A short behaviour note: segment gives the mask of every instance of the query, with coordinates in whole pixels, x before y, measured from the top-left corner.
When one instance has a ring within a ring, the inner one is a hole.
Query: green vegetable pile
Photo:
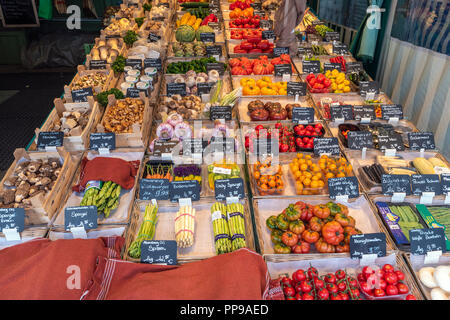
[[[126,59],[122,56],[120,54],[112,64],[111,67],[112,68],[114,72],[119,73],[123,72],[124,70]]]
[[[134,42],[138,40],[138,37],[137,33],[131,30],[129,30],[123,38],[124,42],[129,46],[132,46]]]
[[[328,55],[328,53],[324,47],[320,45],[313,45],[311,46],[313,51],[314,55]]]
[[[118,99],[123,99],[124,97],[124,95],[122,91],[116,88],[112,88],[112,89],[102,92],[101,93],[97,95],[97,101],[104,107],[106,107],[108,103],[108,97],[110,94],[114,94],[115,98]]]
[[[146,207],[142,223],[139,230],[138,234],[136,238],[131,245],[128,251],[129,256],[135,259],[139,259],[141,255],[141,243],[146,240],[152,240],[155,234],[155,228],[157,220],[157,215],[158,207],[151,204],[146,206]]]
[[[209,57],[207,58],[203,58],[190,61],[174,62],[170,63],[167,67],[167,73],[170,74],[185,74],[188,70],[193,70],[198,73],[202,72],[206,72],[206,64],[209,63],[214,63],[218,61],[213,57]]]
[[[151,11],[152,7],[152,4],[150,3],[145,3],[143,6],[144,12]]]
[[[328,32],[333,32],[334,30],[324,25],[316,25],[315,27],[316,31],[321,35],[319,36],[325,37],[327,31]]]
[[[144,17],[140,17],[142,18],[135,18],[135,21],[139,28],[141,27],[144,21]]]
[[[188,8],[184,10],[190,13],[190,14],[195,16],[198,18],[203,19],[210,14],[209,9],[210,8],[199,7],[197,8]]]
[[[232,246],[233,251],[246,247],[245,234],[244,212],[244,208],[242,204],[237,203],[227,205],[228,222],[230,231]]]
[[[389,209],[396,215],[400,217],[400,220],[397,222],[406,238],[410,241],[409,235],[409,231],[415,229],[424,229],[423,225],[419,222],[419,218],[415,213],[409,206],[405,205],[389,205]]]
[[[106,181],[100,189],[94,187],[90,188],[86,191],[80,204],[80,206],[88,206],[93,205],[97,206],[97,210],[98,214],[103,213],[107,219],[108,215],[109,217],[110,212],[118,207],[119,203],[119,198],[121,190],[121,186],[116,184],[111,181]]]

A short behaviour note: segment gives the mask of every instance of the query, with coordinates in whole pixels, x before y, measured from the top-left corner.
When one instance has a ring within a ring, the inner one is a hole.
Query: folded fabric
[[[51,241],[47,239],[38,239],[4,249],[0,251],[0,299],[5,300],[80,300],[83,290],[91,280],[97,264],[101,259],[114,258],[119,258],[124,242],[122,236],[84,240],[80,239]]]
[[[284,294],[281,285],[279,277],[278,279],[270,280],[269,285],[269,289],[268,293],[267,300],[285,300]]]
[[[72,190],[78,192],[83,191],[88,181],[111,181],[119,185],[124,189],[130,189],[134,186],[135,178],[139,167],[140,161],[126,161],[120,158],[108,157],[97,157],[92,160],[83,159],[81,165],[80,181],[78,185],[73,186]]]
[[[120,299],[143,300],[184,300],[259,300],[268,298],[269,280],[266,264],[260,255],[247,249],[241,249],[232,253],[224,254],[202,261],[189,263],[179,266],[163,266],[133,263],[115,259],[101,258],[96,268],[93,280],[86,288],[83,299],[90,300],[116,300]]]

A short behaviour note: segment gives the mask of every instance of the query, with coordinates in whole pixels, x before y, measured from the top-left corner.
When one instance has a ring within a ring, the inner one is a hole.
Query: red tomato
[[[352,289],[351,291],[354,299],[356,299],[360,298],[360,293],[359,289]]]
[[[375,271],[375,273],[378,277],[379,278],[381,279],[384,278],[385,274],[385,271],[383,269],[379,269]]]
[[[308,293],[313,289],[311,284],[305,280],[300,282],[301,291],[304,293]]]
[[[380,289],[374,289],[373,294],[376,297],[382,297],[386,296],[386,292],[384,290]]]
[[[368,286],[367,282],[361,282],[360,285],[361,290],[365,293],[369,295],[373,296],[373,292],[369,285]]]
[[[286,300],[296,300],[295,297],[289,296],[290,297],[286,297]]]
[[[354,277],[350,277],[349,276],[348,281],[351,287],[355,288],[356,286],[357,288],[357,283],[356,279],[352,278]]]
[[[302,300],[302,296],[301,292],[297,292],[299,293],[296,293],[295,298],[297,300]]]
[[[309,293],[304,293],[302,296],[302,300],[315,300],[313,295],[312,295]]]
[[[304,270],[300,269],[299,269],[292,274],[292,279],[295,281],[300,282],[304,280],[306,280],[306,275]]]
[[[342,292],[346,290],[347,289],[347,285],[345,281],[340,281],[342,282],[338,282],[337,286],[339,291]]]
[[[389,264],[385,264],[382,268],[383,269],[385,273],[392,272],[394,272],[394,268],[393,266]]]
[[[314,283],[316,290],[319,289],[323,289],[325,285],[324,281],[320,279],[315,277],[314,279]]]
[[[336,284],[332,283],[327,283],[326,285],[326,289],[330,292],[328,293],[338,293],[338,288]]]
[[[406,296],[405,300],[416,300],[416,297],[413,295],[410,294]]]
[[[405,294],[409,292],[409,289],[407,285],[403,283],[402,284],[401,282],[397,284],[398,293],[401,294]]]
[[[332,273],[328,273],[324,278],[325,282],[333,284],[335,284],[337,280],[336,281],[336,276]]]
[[[335,273],[336,278],[339,280],[344,279],[346,275],[345,271],[343,270],[337,270]]]
[[[395,273],[396,274],[399,281],[403,281],[405,278],[405,276],[403,272],[399,270],[395,271]]]
[[[338,294],[332,294],[330,298],[330,300],[342,300],[341,296]]]
[[[285,295],[285,296],[289,297],[290,296],[294,296],[295,294],[296,293],[294,288],[290,286],[285,286],[287,287],[284,287],[283,291]]]
[[[288,277],[283,277],[281,280],[282,285],[285,286],[292,286],[293,284],[292,279],[291,279]]]
[[[310,279],[314,277],[312,276],[318,276],[318,272],[316,268],[312,267],[311,267],[307,269],[307,274]]]
[[[363,274],[361,273],[360,272],[357,276],[358,281],[361,283],[361,282],[365,282],[366,280]]]
[[[380,279],[379,284],[379,288],[380,288],[384,290],[385,290],[387,286],[387,282],[383,279]]]
[[[386,287],[386,293],[388,296],[397,295],[399,293],[398,289],[395,285],[391,284]]]
[[[318,292],[318,296],[320,300],[328,300],[329,298],[329,291],[328,293],[327,289],[323,288]]]
[[[398,281],[398,277],[395,272],[388,272],[387,274],[386,272],[384,279],[385,277],[386,282],[389,284],[396,284]]]
[[[366,280],[367,279],[368,279],[370,275],[374,273],[375,271],[369,266],[365,266],[364,268],[363,266],[362,272]]]
[[[301,287],[301,285],[299,281],[295,286],[296,287],[294,287],[296,292],[299,293],[301,293],[302,292]]]
[[[339,295],[341,298],[341,300],[349,300],[349,295],[347,293],[341,292],[340,291]]]

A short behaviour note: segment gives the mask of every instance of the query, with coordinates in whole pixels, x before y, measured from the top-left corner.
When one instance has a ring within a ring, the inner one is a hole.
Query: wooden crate
[[[103,37],[118,38],[122,38],[126,35],[127,31],[133,31],[137,32],[138,31],[138,27],[137,24],[133,18],[131,21],[130,19],[130,27],[127,29],[121,29],[120,31],[114,32],[113,32],[106,30],[106,28],[100,30],[100,35]],[[115,19],[111,19],[111,21],[118,20],[120,20],[120,18],[113,18]]]
[[[107,69],[93,70],[87,70],[85,65],[79,65],[77,69],[79,71],[72,80],[70,84],[64,86],[64,98],[66,102],[73,102],[72,95],[72,88],[74,83],[81,77],[89,74],[102,73],[107,74],[107,79],[103,86],[97,86],[93,88],[94,96],[102,92],[110,89],[115,87],[117,80],[114,73],[111,69],[109,65],[107,65]]]
[[[16,168],[19,163],[29,160],[38,160],[56,158],[61,158],[63,162],[60,174],[59,175],[52,190],[45,195],[39,194],[26,200],[30,203],[25,206],[25,225],[40,225],[49,223],[59,208],[62,198],[71,184],[78,162],[76,158],[72,156],[63,148],[57,148],[57,151],[41,152],[27,152],[24,148],[15,149],[14,156],[16,158],[6,173],[0,185],[0,194],[4,189],[4,183],[6,179],[13,175]]]
[[[160,71],[157,73],[158,77],[158,81],[156,81],[154,85],[154,89],[149,93],[147,99],[148,99],[150,103],[158,103],[160,98],[162,80],[163,76]],[[116,84],[116,88],[122,91],[125,97],[127,93],[127,92],[122,90],[121,85],[121,84],[125,82],[126,73],[122,72],[118,78],[118,80]]]
[[[63,112],[68,111],[72,111],[89,106],[89,109],[92,110],[87,124],[80,135],[76,136],[64,137],[63,145],[66,150],[70,152],[74,152],[86,150],[88,149],[89,141],[89,135],[101,119],[103,113],[98,103],[94,101],[93,97],[88,97],[88,102],[74,103],[63,103],[62,99],[58,98],[54,100],[55,107],[51,112],[43,126],[39,130],[38,127],[35,131],[36,138],[34,143],[30,146],[29,150],[37,150],[37,140],[39,133],[49,131],[53,123],[62,117]]]
[[[146,148],[148,144],[150,133],[151,126],[152,122],[153,107],[150,106],[149,99],[145,97],[145,95],[142,91],[140,94],[140,99],[144,101],[145,107],[143,117],[142,125],[135,124],[135,129],[133,133],[116,133],[116,148],[125,148],[129,147],[134,148]],[[110,109],[117,101],[114,95],[108,95],[108,105],[103,116],[101,123],[97,125],[97,132],[105,132],[104,123],[104,116],[108,113]]]
[[[90,53],[86,55],[86,59],[85,66],[88,66],[90,69],[90,61],[92,60],[96,60],[93,54],[92,50],[97,49],[102,46],[101,43],[103,41],[106,43],[111,39],[107,39],[103,36],[100,37],[95,39],[95,43],[93,48]],[[125,44],[121,38],[117,38],[116,40],[117,40],[119,45],[118,50],[118,56],[120,55],[124,56],[125,52],[126,54],[127,49]],[[111,65],[113,63],[107,63],[107,65]],[[101,58],[100,56],[100,60],[106,60]]]
[[[142,156],[139,156],[140,163],[138,168],[133,187],[126,196],[129,197],[130,201],[129,205],[123,201],[127,200],[123,198],[124,194],[122,192],[119,201],[119,207],[112,212],[109,218],[103,219],[98,219],[98,225],[120,225],[129,223],[131,214],[133,209],[133,205],[139,180],[138,175],[142,168],[145,151],[143,148],[124,148],[120,149],[111,150],[110,155],[101,155],[104,157],[114,156],[114,154],[121,154],[142,153]],[[61,200],[61,204],[56,215],[52,222],[53,227],[59,227],[64,226],[64,211],[65,207],[74,206],[78,206],[82,199],[82,194],[79,195],[79,199],[77,198],[75,202],[71,198],[73,193],[72,186],[77,185],[80,180],[81,166],[78,166],[72,182],[67,190],[64,194]],[[88,156],[88,154],[96,155],[100,154],[96,151],[91,150],[84,152],[80,160]],[[120,210],[122,217],[114,216],[117,212],[117,210]],[[123,208],[124,205],[129,207],[127,208]]]
[[[210,209],[215,202],[214,199],[203,199],[192,203],[193,208],[196,208],[196,221],[194,239],[194,245],[189,248],[178,248],[178,263],[184,263],[197,261],[216,256]],[[174,223],[170,219],[174,218],[179,208],[178,203],[172,203],[168,201],[158,201],[159,205],[159,210],[167,211],[169,212],[157,212],[158,221],[156,227],[154,240],[175,240]],[[141,209],[152,202],[149,201],[136,201],[132,215],[129,227],[126,232],[125,239],[126,242],[123,253],[123,259],[128,261],[139,262],[139,260],[128,256],[128,251],[132,243],[135,239],[138,233],[144,218],[144,210]],[[255,243],[251,213],[248,201],[244,200],[240,201],[244,205],[245,235],[247,248],[255,251]],[[161,234],[162,239],[158,239],[158,234]]]

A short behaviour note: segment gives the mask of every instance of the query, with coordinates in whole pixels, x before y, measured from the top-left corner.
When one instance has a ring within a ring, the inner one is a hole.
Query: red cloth
[[[139,167],[140,161],[131,161],[129,162],[119,158],[107,157],[97,157],[92,160],[83,159],[81,164],[80,183],[72,188],[73,191],[79,192],[83,191],[87,183],[92,180],[97,181],[111,181],[119,185],[124,189],[130,190],[134,186],[135,178]]]
[[[220,255],[203,261],[188,263],[181,266],[163,266],[133,263],[114,259],[101,259],[94,274],[93,284],[87,287],[82,299],[95,300],[109,300],[126,299],[141,300],[145,299],[152,300],[223,300],[227,299],[234,300],[256,300],[268,298],[269,280],[266,264],[260,255],[247,249],[241,249],[232,253]]]
[[[120,237],[103,238],[84,240],[80,239],[51,241],[47,239],[38,239],[0,250],[0,299],[18,299],[22,300],[53,299],[63,300],[80,299],[84,289],[88,284],[96,267],[96,263],[102,259],[120,257],[121,249],[124,243],[124,239]],[[68,289],[67,283],[69,278],[75,272],[67,273],[68,266],[79,266],[80,289]]]
[[[269,290],[267,300],[285,300],[285,298],[280,281],[280,279],[273,279],[275,280],[270,280],[269,285]]]

